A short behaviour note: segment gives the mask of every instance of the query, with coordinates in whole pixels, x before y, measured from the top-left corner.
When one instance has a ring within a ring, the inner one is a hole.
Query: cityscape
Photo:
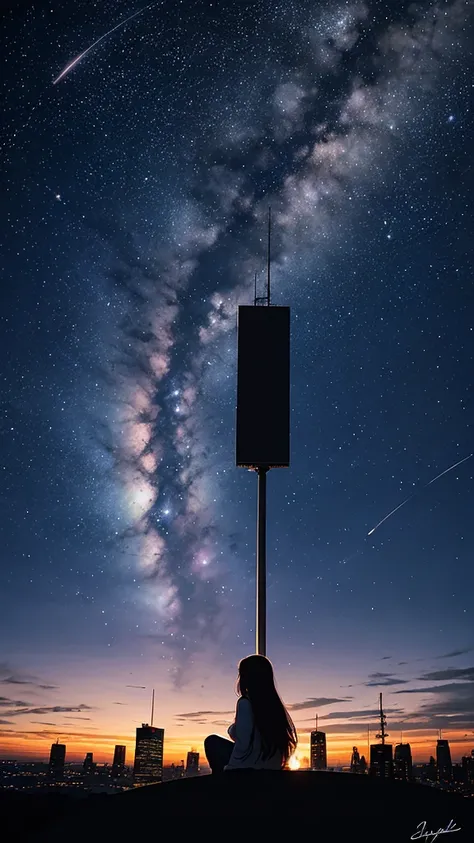
[[[23,763],[12,760],[0,761],[0,790],[15,790],[32,793],[57,791],[78,797],[101,793],[111,794],[158,783],[209,774],[207,763],[202,766],[199,752],[192,748],[179,764],[164,765],[165,729],[144,723],[136,729],[134,759],[127,764],[126,745],[116,745],[111,763],[96,764],[93,751],[87,752],[82,764],[67,763],[67,746],[59,741],[52,744],[48,763]],[[413,782],[474,798],[474,748],[457,763],[452,762],[449,740],[438,737],[434,753],[427,763],[413,763],[410,743],[401,741],[395,745],[387,742],[387,721],[380,694],[380,731],[376,736],[377,743],[371,743],[368,731],[367,757],[354,745],[347,765],[336,767],[327,766],[327,734],[319,728],[317,714],[315,728],[309,734],[308,762],[306,766],[299,761],[296,755],[289,759],[289,769],[296,773],[300,770],[343,772],[380,778]],[[302,741],[298,745],[299,755],[306,751]]]

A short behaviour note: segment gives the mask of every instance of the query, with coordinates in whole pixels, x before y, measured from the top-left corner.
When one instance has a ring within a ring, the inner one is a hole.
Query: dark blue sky
[[[111,715],[112,698],[131,673],[140,686],[161,688],[162,718],[171,740],[178,734],[177,712],[233,707],[232,679],[236,661],[254,648],[255,476],[234,466],[236,305],[249,302],[255,270],[264,278],[266,208],[273,207],[273,302],[292,306],[292,467],[269,475],[268,644],[287,701],[297,711],[327,705],[351,685],[345,716],[333,717],[334,759],[366,729],[379,689],[385,690],[394,728],[404,728],[425,755],[439,726],[461,745],[473,726],[473,458],[424,488],[433,478],[474,451],[472,432],[473,321],[472,2],[351,2],[157,3],[105,39],[53,86],[62,69],[94,41],[141,7],[130,2],[65,4],[55,0],[46,7],[28,2],[7,5],[2,37],[3,191],[1,210],[1,565],[0,618],[3,752],[39,752],[56,735],[83,748],[98,727],[131,732],[143,715],[140,707],[117,722]],[[93,708],[96,724],[70,736],[64,711]],[[38,709],[64,708],[41,731],[30,717]],[[368,537],[369,530],[414,492],[412,499]],[[189,740],[202,737],[210,720],[189,728]],[[24,684],[19,698],[8,691]]]

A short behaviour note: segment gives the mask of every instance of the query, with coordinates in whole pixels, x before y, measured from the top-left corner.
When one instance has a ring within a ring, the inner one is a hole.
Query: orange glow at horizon
[[[131,735],[99,733],[82,734],[72,733],[55,734],[51,732],[43,738],[34,737],[20,738],[3,730],[0,734],[0,758],[22,761],[48,761],[51,745],[57,738],[67,746],[66,761],[76,763],[83,762],[86,752],[93,752],[95,762],[112,764],[114,748],[116,744],[126,745],[126,765],[133,765],[135,746],[135,739]],[[327,734],[327,752],[328,766],[345,766],[349,765],[353,745],[357,745],[360,753],[369,761],[367,741],[362,741],[360,733],[342,736]],[[187,752],[193,749],[199,752],[201,766],[206,764],[203,742],[206,735],[168,736],[165,728],[165,746],[164,761],[165,765],[185,761]],[[419,763],[428,760],[430,755],[435,756],[437,736],[431,731],[425,736],[418,735],[411,737],[408,731],[404,735],[404,742],[410,743],[414,762]],[[443,736],[450,741],[453,763],[458,763],[463,755],[469,755],[474,745],[474,735],[469,739],[461,732],[443,730]],[[309,735],[302,734],[298,743],[298,748],[290,763],[291,770],[307,766],[309,754]],[[393,739],[393,746],[400,741]],[[371,739],[371,744],[377,742]]]

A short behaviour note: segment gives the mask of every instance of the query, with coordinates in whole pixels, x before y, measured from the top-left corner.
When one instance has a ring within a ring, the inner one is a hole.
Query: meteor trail
[[[102,41],[118,29],[122,27],[127,23],[153,6],[158,4],[157,2],[153,2],[139,10],[122,21],[100,37],[85,50],[68,64],[61,72],[55,80],[53,80],[53,85],[55,85],[63,79],[79,62],[83,58],[96,46]]]
[[[474,452],[449,467],[440,473],[422,487],[421,492],[437,480],[474,456]],[[406,499],[389,513],[368,532],[367,536],[371,536],[384,522],[394,514],[418,493],[416,491]]]
[[[378,528],[380,526],[389,518],[394,514],[410,500],[415,495],[411,495],[395,508],[388,514],[369,531],[367,535],[369,536],[373,534]]]
[[[425,488],[433,483],[438,479],[455,468],[463,463],[469,459],[474,455],[472,452],[471,454],[459,461],[454,464],[439,474],[434,478],[426,484]]]

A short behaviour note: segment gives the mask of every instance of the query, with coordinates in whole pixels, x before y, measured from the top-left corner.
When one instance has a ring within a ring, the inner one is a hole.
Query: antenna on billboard
[[[257,275],[255,272],[254,289],[254,305],[259,305],[270,306],[271,302],[271,208],[269,205],[268,212],[267,245],[267,270],[266,291],[264,295],[260,296],[257,295]]]

